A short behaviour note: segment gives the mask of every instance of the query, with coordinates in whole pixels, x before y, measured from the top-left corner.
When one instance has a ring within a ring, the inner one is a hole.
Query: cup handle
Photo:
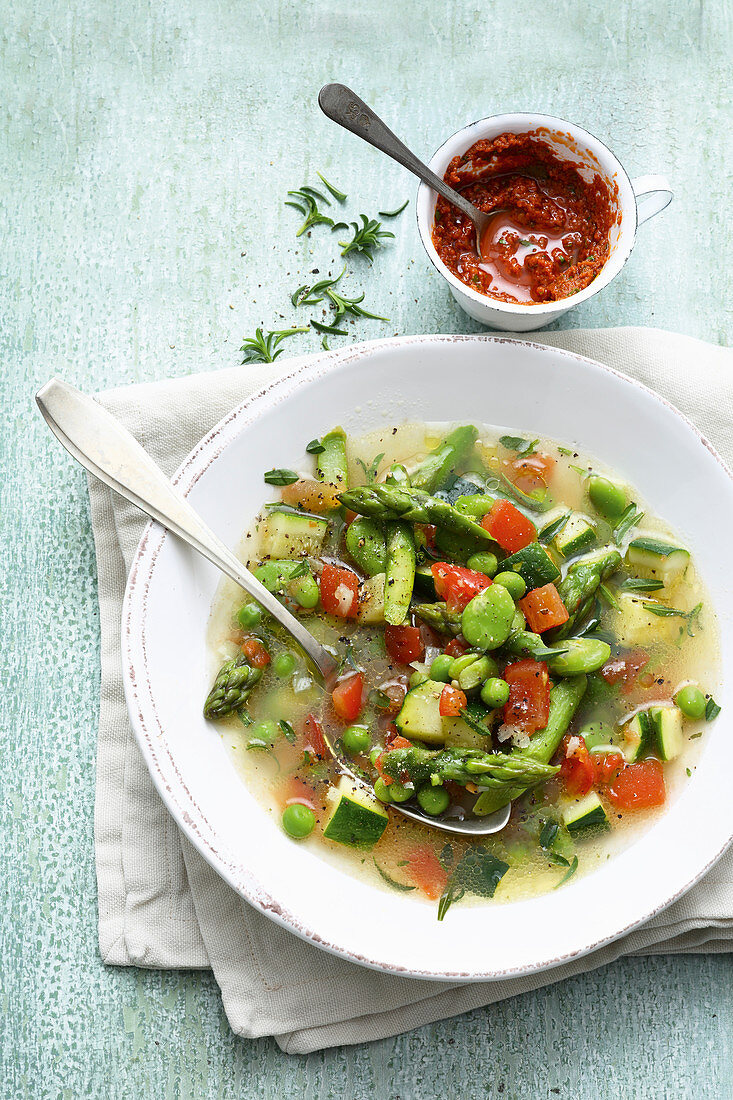
[[[637,224],[640,225],[665,209],[671,202],[674,194],[666,177],[659,175],[646,175],[632,180],[631,185],[637,201]]]

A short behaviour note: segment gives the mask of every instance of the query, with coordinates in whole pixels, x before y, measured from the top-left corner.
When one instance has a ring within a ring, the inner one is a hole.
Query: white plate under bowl
[[[132,566],[124,604],[122,643],[126,697],[133,727],[156,786],[182,832],[235,890],[278,923],[316,944],[354,961],[395,973],[436,979],[495,980],[547,968],[595,949],[657,913],[691,886],[723,851],[733,836],[733,811],[729,716],[733,713],[733,677],[727,677],[720,693],[723,714],[705,733],[705,746],[695,772],[665,813],[638,841],[602,867],[548,895],[506,904],[454,907],[445,923],[437,922],[435,906],[380,890],[321,859],[315,849],[291,842],[245,787],[233,767],[216,726],[203,721],[201,704],[208,690],[207,621],[220,576],[212,567],[153,523],[145,531]],[[549,437],[597,457],[637,487],[647,502],[685,538],[712,596],[721,626],[724,670],[733,660],[733,609],[728,548],[733,545],[733,481],[721,461],[688,421],[655,394],[601,365],[560,350],[492,337],[428,336],[382,341],[309,361],[231,413],[197,446],[178,472],[178,483],[213,529],[234,546],[267,495],[261,473],[271,467],[302,467],[305,444],[337,423],[354,433],[409,420],[477,422]]]

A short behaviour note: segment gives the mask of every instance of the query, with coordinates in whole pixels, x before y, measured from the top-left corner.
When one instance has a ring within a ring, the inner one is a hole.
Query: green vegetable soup
[[[616,473],[556,442],[461,426],[406,424],[351,439],[338,427],[320,439],[304,440],[305,468],[262,471],[271,497],[244,538],[240,557],[340,660],[339,679],[329,692],[317,685],[291,639],[234,585],[223,581],[211,618],[212,686],[203,713],[218,724],[244,780],[294,843],[305,844],[381,888],[431,902],[442,921],[451,907],[491,898],[494,903],[553,890],[609,858],[648,826],[690,778],[708,725],[717,716],[718,638],[715,615],[687,547]],[[402,804],[435,819],[478,818],[512,805],[509,823],[500,833],[470,841],[409,820],[396,809]],[[362,783],[341,775],[327,748],[336,742]]]

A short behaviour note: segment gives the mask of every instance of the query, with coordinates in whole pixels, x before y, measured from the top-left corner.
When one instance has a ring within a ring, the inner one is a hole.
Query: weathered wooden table
[[[415,193],[411,178],[320,116],[314,100],[322,82],[350,82],[419,151],[429,154],[451,131],[472,118],[511,109],[542,110],[575,120],[608,141],[632,174],[666,170],[677,194],[672,208],[642,230],[632,262],[604,293],[563,320],[568,326],[657,325],[723,343],[730,334],[730,7],[724,2],[524,3],[459,0],[360,0],[359,4],[192,0],[125,4],[6,0],[2,22],[2,301],[3,391],[2,474],[2,819],[4,827],[0,1087],[7,1098],[34,1097],[403,1097],[721,1097],[733,1095],[733,961],[729,955],[638,959],[388,1041],[297,1058],[282,1055],[272,1041],[243,1042],[230,1035],[211,976],[103,969],[97,954],[92,824],[99,653],[93,548],[84,477],[51,439],[31,405],[34,390],[55,372],[89,390],[236,364],[243,334],[295,323],[289,295],[316,268],[323,272],[338,254],[327,227],[296,240],[297,213],[283,205],[286,191],[324,174],[349,193],[348,215],[393,208]],[[412,204],[395,224],[396,236],[370,268],[357,258],[347,286],[367,290],[367,306],[391,322],[361,321],[347,339],[411,332],[473,331],[420,251]],[[286,354],[318,348],[316,334],[288,340]]]

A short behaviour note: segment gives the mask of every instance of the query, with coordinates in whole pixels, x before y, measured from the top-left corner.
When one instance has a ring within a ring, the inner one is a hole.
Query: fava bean
[[[389,790],[394,784],[387,785],[380,776],[374,783],[374,792],[377,798],[384,803],[388,804],[393,801]]]
[[[494,578],[494,583],[502,586],[507,590],[514,600],[518,600],[526,594],[527,588],[526,582],[520,574],[512,571],[503,571],[496,574]]]
[[[496,662],[488,656],[484,656],[476,659],[459,673],[458,680],[460,687],[463,691],[470,691],[476,688],[486,680],[494,675],[497,670]]]
[[[386,570],[386,538],[383,524],[376,520],[368,517],[358,517],[347,528],[345,539],[347,550],[359,568],[368,575],[373,576]]]
[[[560,643],[566,652],[552,658],[547,662],[550,671],[560,676],[572,676],[584,673],[594,672],[601,668],[610,657],[611,649],[609,644],[598,639],[586,638],[570,638],[564,640]]]
[[[693,719],[699,719],[704,716],[706,708],[706,700],[704,694],[696,684],[688,684],[679,689],[674,696],[674,701],[684,716]]]
[[[472,599],[463,611],[462,618],[462,633],[468,644],[483,650],[492,650],[501,646],[510,635],[515,611],[514,601],[508,591],[502,585],[493,584]]]
[[[481,551],[470,556],[467,561],[468,568],[485,574],[490,577],[494,577],[498,567],[498,560],[495,554],[489,551]]]
[[[388,788],[391,802],[400,803],[406,801],[413,796],[415,792],[412,788],[408,788],[397,782],[393,782]]]
[[[627,494],[622,487],[599,475],[592,475],[588,480],[588,493],[591,501],[598,512],[610,519],[615,519],[622,514],[627,505]]]
[[[430,679],[441,682],[449,682],[452,677],[451,670],[454,659],[448,654],[442,653],[435,657],[430,668]]]
[[[313,575],[309,573],[296,578],[289,582],[288,587],[288,593],[299,605],[305,609],[312,609],[317,605],[320,595],[320,591],[317,583]]]

